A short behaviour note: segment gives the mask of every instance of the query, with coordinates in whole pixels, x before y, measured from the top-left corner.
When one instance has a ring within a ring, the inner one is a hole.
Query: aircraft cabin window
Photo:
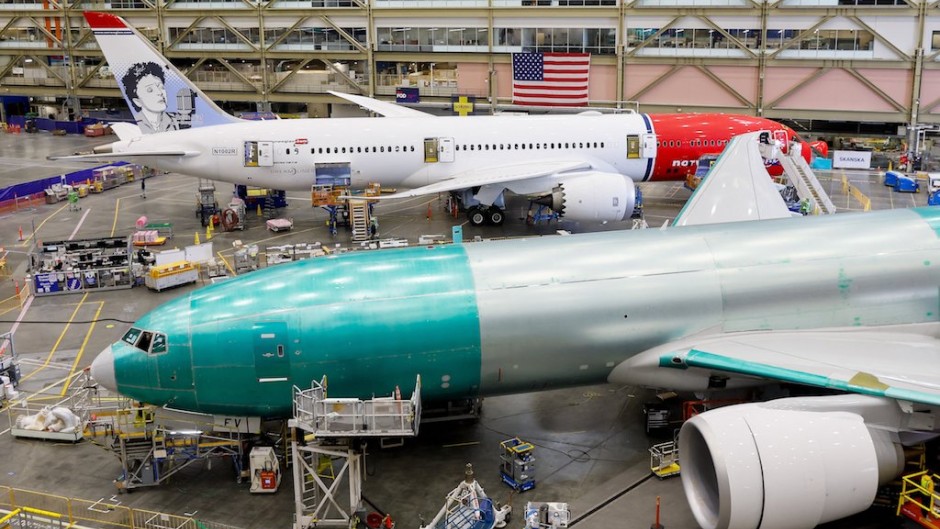
[[[286,148],[285,150],[285,154],[289,155],[290,153],[290,148]]]
[[[125,342],[131,345],[135,345],[135,344],[141,333],[141,330],[136,328],[130,328],[125,334],[122,339]]]
[[[604,148],[604,142],[600,142],[600,148]]]
[[[400,146],[397,146],[396,144],[395,148],[395,152],[400,152]]]
[[[413,152],[414,152],[415,147],[413,146],[414,145],[410,146],[410,151]]]

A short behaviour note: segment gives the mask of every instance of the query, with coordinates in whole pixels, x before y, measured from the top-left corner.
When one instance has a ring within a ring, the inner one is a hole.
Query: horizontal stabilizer
[[[99,153],[78,155],[48,156],[47,160],[64,160],[95,161],[120,160],[131,158],[150,157],[190,157],[200,155],[199,151],[169,150],[163,151],[144,151],[109,153]]]
[[[435,116],[418,110],[364,96],[355,95],[334,91],[328,91],[331,94],[356,104],[368,110],[386,117],[402,117],[431,118]]]

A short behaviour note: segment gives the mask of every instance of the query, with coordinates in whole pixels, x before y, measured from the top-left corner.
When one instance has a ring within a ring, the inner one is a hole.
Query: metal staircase
[[[797,190],[798,195],[802,198],[810,200],[810,214],[835,214],[837,209],[805,160],[800,156],[788,155],[779,155],[779,160],[790,182]]]
[[[367,241],[370,237],[370,226],[371,222],[369,208],[367,200],[350,198],[348,202],[349,207],[352,236],[352,241]]]

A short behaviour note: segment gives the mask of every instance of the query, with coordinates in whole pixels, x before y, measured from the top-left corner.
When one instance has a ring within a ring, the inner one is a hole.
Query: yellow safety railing
[[[902,477],[902,491],[899,500],[896,514],[900,515],[905,505],[910,503],[919,507],[925,513],[936,516],[940,508],[940,492],[935,490],[935,486],[940,487],[940,475],[932,474],[925,470]]]
[[[0,509],[7,512],[0,520],[0,529],[10,527],[12,522],[27,514],[46,519],[70,527],[76,525],[104,529],[126,528],[134,529],[154,526],[154,520],[159,520],[161,526],[182,529],[239,529],[232,526],[181,516],[132,508],[107,502],[103,500],[93,501],[70,498],[39,492],[0,486]]]
[[[842,184],[842,190],[844,194],[853,196],[861,205],[863,210],[867,212],[871,210],[871,200],[856,187],[851,185],[848,181],[847,176],[843,173],[841,178]]]

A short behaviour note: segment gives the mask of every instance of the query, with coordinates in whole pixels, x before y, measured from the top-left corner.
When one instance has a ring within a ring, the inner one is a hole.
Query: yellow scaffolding
[[[933,474],[925,470],[903,476],[902,481],[902,489],[896,513],[899,516],[904,515],[924,527],[931,529],[940,529],[940,494],[935,490],[936,484],[940,482],[940,475]]]

